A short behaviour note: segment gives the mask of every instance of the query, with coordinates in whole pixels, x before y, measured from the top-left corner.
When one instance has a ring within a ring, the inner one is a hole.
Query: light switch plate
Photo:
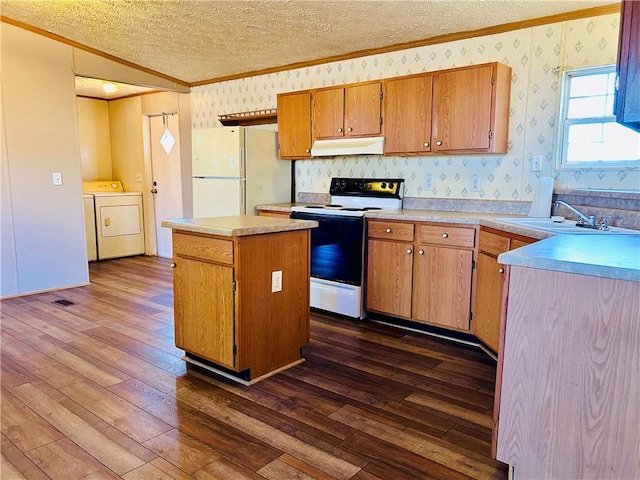
[[[433,176],[430,174],[426,174],[424,177],[424,190],[427,191],[432,191],[433,189]]]
[[[477,175],[473,175],[471,176],[471,180],[470,191],[473,192],[479,192],[480,190],[480,177]]]
[[[541,172],[542,170],[542,155],[532,155],[531,160],[531,172]]]
[[[62,186],[63,184],[62,177],[62,173],[60,172],[53,172],[52,175],[52,182],[54,186]]]
[[[278,292],[282,291],[282,271],[273,271],[272,274],[272,293]]]

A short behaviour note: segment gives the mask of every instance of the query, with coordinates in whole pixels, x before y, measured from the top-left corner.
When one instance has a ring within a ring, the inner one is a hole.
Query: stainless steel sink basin
[[[529,217],[521,218],[494,218],[496,221],[525,228],[543,231],[558,234],[593,234],[597,235],[618,234],[640,234],[638,230],[627,229],[618,227],[611,227],[607,230],[600,230],[576,226],[576,222],[571,220],[565,220],[562,222],[556,222],[549,218],[537,218]]]

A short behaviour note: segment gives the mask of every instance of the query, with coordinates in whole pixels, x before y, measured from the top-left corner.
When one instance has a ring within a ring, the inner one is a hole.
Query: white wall
[[[82,209],[82,174],[74,75],[78,75],[187,92],[188,88],[89,53],[6,23],[1,23],[1,57],[0,106],[2,110],[1,181],[1,272],[0,297],[19,295],[64,288],[89,283]],[[118,137],[112,157],[113,178],[121,179],[126,189],[145,192],[145,184],[137,182],[136,173],[144,172],[143,115],[157,112],[144,111],[139,98],[118,102],[115,115],[124,126],[116,128]],[[190,161],[189,93],[174,93],[170,100],[181,113],[181,132],[188,136],[181,151],[183,168],[189,178],[175,178],[176,184],[189,186],[183,197],[189,199],[186,208],[191,209],[190,191]],[[51,172],[62,172],[64,184],[60,187],[52,187]],[[115,135],[110,124],[111,138]],[[167,102],[159,102],[164,109]],[[145,103],[155,104],[150,98]]]
[[[2,154],[2,242],[2,288],[0,295],[6,296],[47,290],[88,283],[88,272],[82,208],[81,171],[76,109],[72,51],[71,47],[55,42],[25,30],[3,23],[1,31],[2,65],[1,80],[6,154]],[[63,186],[52,186],[52,172],[62,172]],[[5,249],[5,243],[15,245],[15,250]]]
[[[83,181],[113,180],[111,149],[111,136],[109,120],[109,102],[105,100],[77,97],[78,122],[82,175]]]

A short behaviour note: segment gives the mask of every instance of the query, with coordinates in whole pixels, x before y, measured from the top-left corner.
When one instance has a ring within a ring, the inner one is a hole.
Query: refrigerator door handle
[[[240,186],[240,200],[239,205],[240,203],[240,214],[246,214],[245,207],[245,184],[243,181]]]
[[[245,177],[245,168],[246,164],[245,163],[245,151],[244,147],[241,147],[240,150],[240,177]]]

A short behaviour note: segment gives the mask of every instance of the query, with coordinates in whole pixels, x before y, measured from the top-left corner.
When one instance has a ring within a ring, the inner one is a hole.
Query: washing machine
[[[125,192],[120,181],[102,181],[98,182],[83,182],[83,191],[94,196],[97,255],[98,260],[145,254],[142,194],[139,192]]]
[[[83,193],[83,207],[85,230],[86,245],[87,251],[88,261],[93,261],[97,260],[97,250],[96,227],[95,214],[94,195],[89,193]]]

